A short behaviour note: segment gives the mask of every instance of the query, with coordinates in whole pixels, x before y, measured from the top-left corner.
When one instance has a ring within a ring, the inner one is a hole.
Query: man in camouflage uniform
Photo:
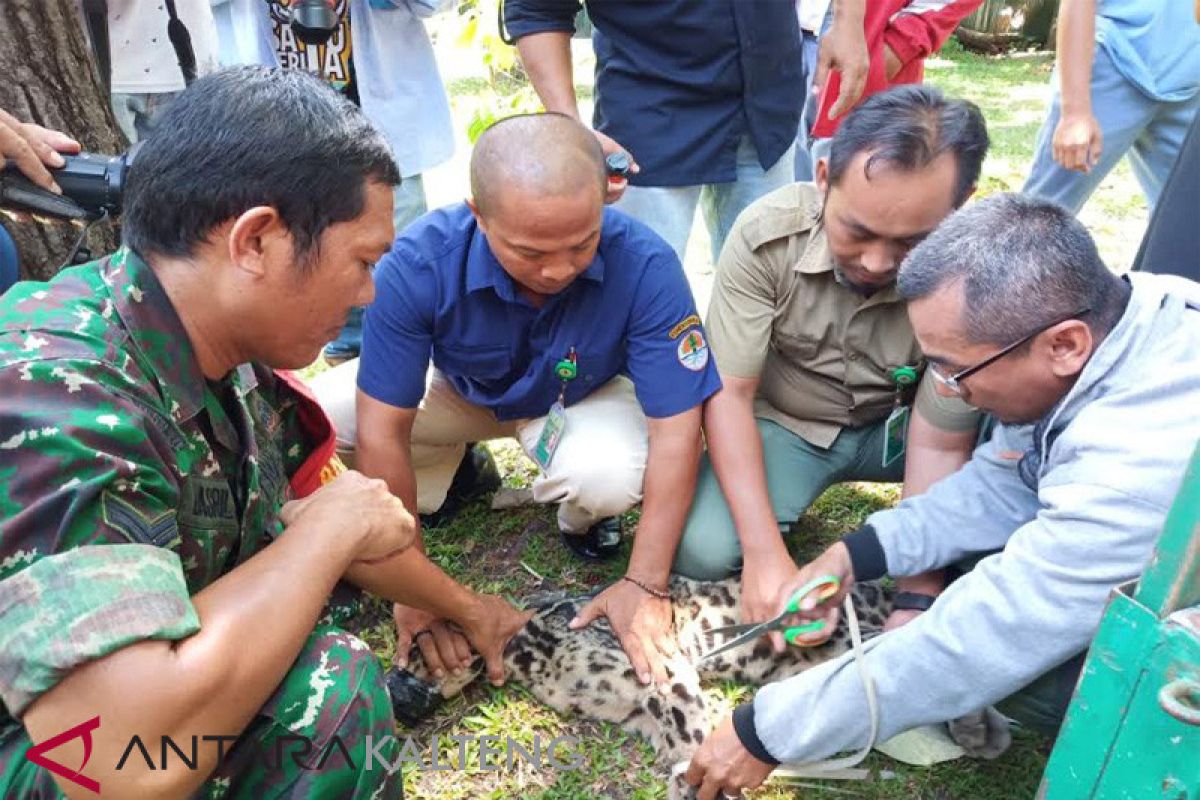
[[[339,328],[349,308],[373,298],[369,267],[392,243],[391,192],[399,177],[385,144],[357,110],[307,74],[248,67],[207,76],[181,95],[141,152],[127,182],[124,249],[109,258],[65,271],[48,284],[19,284],[0,303],[0,797],[55,797],[97,780],[110,796],[293,797],[398,797],[401,773],[389,775],[378,759],[397,762],[396,741],[367,750],[395,731],[379,664],[365,643],[339,627],[353,610],[354,586],[451,616],[488,661],[491,678],[499,682],[502,646],[525,618],[502,601],[460,588],[413,547],[414,520],[383,484],[337,468],[330,425],[298,381],[277,371],[308,364]],[[30,747],[96,717],[100,727],[46,751],[45,758],[64,767],[56,777],[25,756]],[[164,750],[166,735],[190,757],[193,737],[201,739],[194,767]],[[117,770],[136,733],[153,765],[136,748]]]

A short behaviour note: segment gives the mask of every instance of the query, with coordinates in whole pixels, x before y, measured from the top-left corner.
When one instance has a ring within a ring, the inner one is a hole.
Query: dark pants
[[[0,225],[0,295],[19,280],[19,261],[17,252],[12,239],[6,230]]]
[[[1200,225],[1195,224],[1197,211],[1200,206],[1200,114],[1197,114],[1156,206],[1132,269],[1162,274],[1175,274],[1200,282]]]

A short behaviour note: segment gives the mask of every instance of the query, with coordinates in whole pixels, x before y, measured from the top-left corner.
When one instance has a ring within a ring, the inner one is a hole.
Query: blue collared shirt
[[[416,408],[424,394],[430,360],[468,402],[492,410],[500,420],[545,416],[563,385],[553,370],[574,347],[579,375],[565,385],[568,408],[619,374],[629,375],[646,416],[660,418],[679,414],[702,403],[721,386],[686,277],[672,249],[644,225],[617,210],[605,208],[598,251],[590,266],[569,286],[537,309],[518,293],[513,280],[497,261],[465,202],[431,212],[407,227],[375,270],[376,298],[366,311],[358,385],[367,395],[395,407]]]
[[[764,170],[774,164],[794,141],[804,95],[800,36],[794,3],[788,0],[589,0],[586,7],[594,27],[593,42],[597,60],[594,126],[629,150],[642,170],[629,180],[633,185],[676,186],[728,182],[736,179],[736,152],[742,135],[751,137]],[[545,31],[572,31],[579,0],[504,0],[505,24],[514,38]]]
[[[1164,0],[1160,2],[1146,2],[1142,0],[1102,0],[1097,5],[1096,40],[1099,46],[1105,49],[1119,72],[1149,98],[1162,102],[1181,102],[1195,96],[1200,89],[1200,28],[1194,18],[1192,4],[1182,0]]]

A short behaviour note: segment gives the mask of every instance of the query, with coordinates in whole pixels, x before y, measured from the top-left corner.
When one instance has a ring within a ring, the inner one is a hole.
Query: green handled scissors
[[[718,654],[738,647],[767,633],[782,630],[785,640],[790,644],[797,645],[799,637],[820,631],[825,627],[825,620],[814,620],[795,626],[787,626],[785,621],[800,610],[801,605],[809,595],[816,595],[816,606],[836,594],[840,587],[839,578],[826,574],[803,585],[792,595],[783,613],[773,619],[759,623],[731,625],[711,630],[707,634],[711,641],[719,637],[735,637],[702,655],[697,662],[701,662]]]

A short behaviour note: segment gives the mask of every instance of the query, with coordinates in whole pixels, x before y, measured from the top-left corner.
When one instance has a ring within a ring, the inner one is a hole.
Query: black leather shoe
[[[437,511],[420,516],[422,528],[435,528],[447,523],[468,503],[478,497],[494,491],[500,487],[501,479],[495,462],[489,450],[483,445],[471,443],[467,448],[449,487],[445,501]]]
[[[621,543],[621,535],[619,519],[615,517],[609,517],[596,522],[584,534],[573,534],[560,530],[560,535],[565,545],[582,559],[590,561],[607,561],[619,554]]]

